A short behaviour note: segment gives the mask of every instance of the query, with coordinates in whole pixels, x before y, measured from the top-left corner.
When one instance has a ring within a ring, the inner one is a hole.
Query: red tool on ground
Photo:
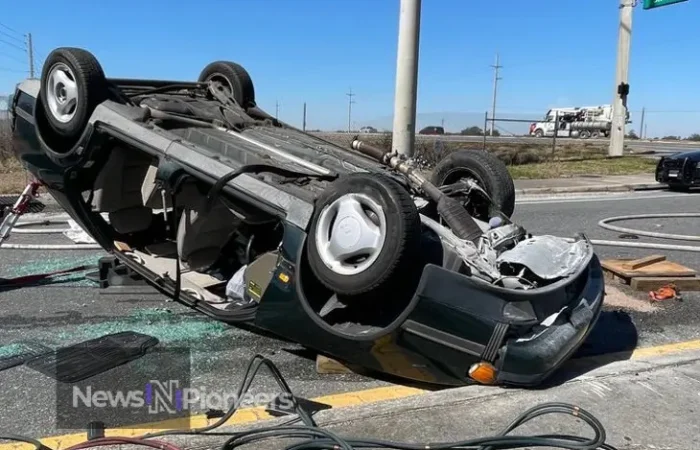
[[[36,197],[38,190],[42,185],[42,183],[38,181],[31,181],[26,187],[13,206],[10,210],[8,216],[4,218],[0,226],[0,246],[10,235],[11,231],[19,219],[29,208],[31,200]]]
[[[676,299],[680,300],[681,298],[679,294],[680,292],[677,287],[673,284],[668,284],[662,287],[661,287],[656,290],[649,292],[650,299],[652,302],[672,299]]]
[[[8,216],[4,218],[0,226],[0,246],[9,237],[13,228],[16,224],[20,217],[28,211],[31,200],[36,197],[38,190],[43,184],[37,181],[32,181],[27,186],[9,211]],[[5,286],[16,286],[32,284],[54,276],[59,275],[82,271],[92,268],[92,266],[80,266],[48,273],[27,275],[9,279],[0,278],[0,287]]]

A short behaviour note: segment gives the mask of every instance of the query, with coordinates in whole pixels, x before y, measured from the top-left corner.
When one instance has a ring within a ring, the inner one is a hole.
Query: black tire
[[[312,271],[319,281],[333,292],[343,296],[355,296],[381,293],[390,290],[399,290],[419,278],[421,226],[419,215],[412,197],[407,190],[391,178],[378,174],[355,173],[336,180],[317,200],[316,209],[307,241],[308,260]],[[316,238],[321,213],[336,200],[349,193],[365,194],[379,204],[385,213],[386,225],[385,241],[377,259],[362,272],[350,275],[338,274],[326,265],[320,256]]]
[[[255,106],[255,91],[251,76],[242,66],[236,63],[227,61],[216,61],[206,66],[200,74],[198,82],[206,82],[212,79],[220,78],[220,81],[224,81],[232,91],[231,95],[242,107],[246,108]]]
[[[544,137],[544,133],[542,129],[536,129],[534,134],[536,138],[537,137],[540,138]]]
[[[471,177],[484,189],[491,198],[494,207],[509,218],[513,214],[515,206],[515,189],[513,181],[504,163],[495,156],[482,150],[463,150],[452,153],[438,163],[433,172],[431,179],[432,183],[439,187],[444,185],[453,183],[464,177]]]
[[[49,54],[43,66],[41,78],[41,102],[51,129],[60,136],[72,139],[79,137],[82,133],[90,116],[98,104],[105,100],[108,95],[107,82],[102,68],[94,55],[84,49],[63,47],[56,49]],[[74,116],[65,122],[58,119],[52,111],[50,104],[52,99],[56,99],[55,91],[52,95],[48,86],[50,73],[55,69],[60,69],[61,65],[66,66],[70,71],[63,71],[70,78],[72,77],[77,87],[77,98],[74,107],[70,108],[70,112]]]

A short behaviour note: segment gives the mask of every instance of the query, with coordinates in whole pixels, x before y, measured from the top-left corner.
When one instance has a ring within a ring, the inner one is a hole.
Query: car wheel
[[[579,137],[582,139],[587,139],[591,137],[591,135],[590,131],[586,130],[584,130],[580,132]]]
[[[255,106],[255,91],[251,76],[242,66],[234,62],[222,61],[216,61],[206,66],[201,73],[198,80],[200,82],[218,81],[221,87],[228,90],[228,94],[232,96],[239,104],[245,108]]]
[[[96,106],[107,98],[107,84],[103,70],[96,58],[90,53],[82,49],[76,48],[58,48],[50,53],[44,64],[41,77],[41,102],[50,127],[60,136],[68,138],[76,138],[81,134],[89,118]]]
[[[406,279],[417,279],[413,275],[418,266],[421,228],[419,215],[412,198],[407,190],[391,178],[377,174],[355,173],[339,179],[332,184],[317,201],[316,211],[307,241],[308,258],[311,269],[320,282],[339,295],[352,296],[381,292],[406,284]]]
[[[591,138],[595,139],[600,138],[600,134],[601,135],[599,131],[593,131],[591,134]]]
[[[495,156],[482,150],[464,150],[452,153],[438,163],[433,172],[431,179],[432,183],[438,187],[449,184],[455,183],[465,178],[472,179],[489,195],[495,208],[505,215],[509,217],[513,214],[515,206],[515,192],[514,183],[504,163]]]
[[[544,135],[544,133],[542,129],[536,129],[534,135],[536,136],[534,137],[542,138]]]

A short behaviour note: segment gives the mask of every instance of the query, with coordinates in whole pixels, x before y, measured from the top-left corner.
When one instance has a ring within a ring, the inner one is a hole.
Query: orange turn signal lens
[[[480,362],[472,365],[469,370],[469,376],[474,380],[482,384],[490,385],[495,384],[497,376],[497,371],[494,366],[489,363],[485,362]]]

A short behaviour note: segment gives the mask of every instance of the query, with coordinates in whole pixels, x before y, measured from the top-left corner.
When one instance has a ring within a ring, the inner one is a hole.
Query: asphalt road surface
[[[377,379],[359,375],[317,375],[313,357],[298,346],[221,324],[157,295],[129,295],[103,294],[81,275],[68,275],[50,284],[0,292],[0,356],[14,343],[28,341],[55,348],[120,331],[131,330],[157,337],[164,347],[188,347],[192,353],[191,375],[193,382],[211,389],[232,391],[237,387],[249,358],[258,353],[265,353],[277,364],[295,392],[306,398],[335,393],[357,391],[398,381]],[[618,239],[618,235],[598,228],[597,222],[605,217],[645,213],[697,212],[700,206],[700,193],[680,194],[662,191],[581,197],[520,199],[514,218],[533,233],[569,236],[581,231],[593,239]],[[697,339],[700,335],[700,296],[696,293],[684,293],[684,301],[669,301],[654,306],[644,299],[646,293],[635,293],[621,304],[610,305],[588,347],[596,351],[627,349]],[[34,436],[43,436],[76,430],[56,428],[56,382],[33,370],[22,366],[0,371],[1,398],[4,407],[0,411],[0,430]],[[99,251],[35,251],[2,249],[0,253],[0,277],[11,277],[48,271],[96,261],[103,253]],[[670,233],[691,234],[700,228],[699,220],[659,219],[632,222],[620,225]],[[601,258],[645,256],[656,251],[601,247],[596,250]],[[67,243],[61,235],[38,236],[14,235],[10,243]],[[700,253],[668,252],[667,258],[696,269],[700,269]],[[265,375],[256,386],[256,392],[272,394],[278,392],[271,377]],[[115,370],[127,370],[129,364]],[[643,237],[639,241],[653,242]]]

